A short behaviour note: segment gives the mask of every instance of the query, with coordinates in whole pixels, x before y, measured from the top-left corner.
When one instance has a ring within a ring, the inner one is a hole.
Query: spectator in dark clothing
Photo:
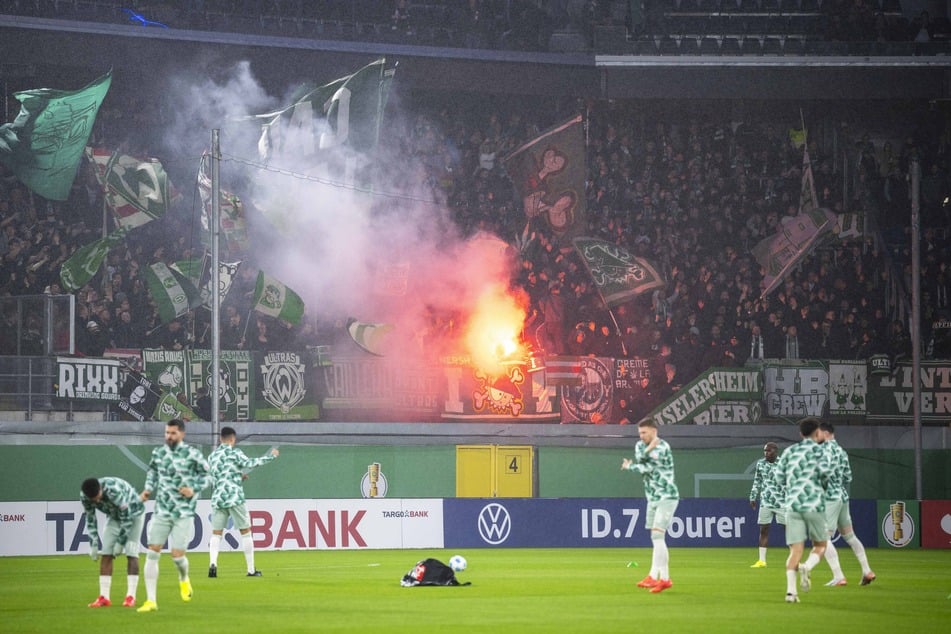
[[[560,282],[552,281],[549,285],[549,292],[540,302],[540,308],[544,318],[544,322],[538,332],[538,340],[545,352],[556,355],[565,354],[565,320],[567,309],[565,298],[561,296],[562,287]]]
[[[174,319],[155,330],[150,338],[150,346],[156,348],[161,348],[167,350],[180,350],[187,349],[190,345],[190,340],[180,320]]]
[[[200,420],[208,422],[212,421],[212,402],[207,388],[203,387],[199,387],[196,392],[197,397],[195,403],[194,411]]]

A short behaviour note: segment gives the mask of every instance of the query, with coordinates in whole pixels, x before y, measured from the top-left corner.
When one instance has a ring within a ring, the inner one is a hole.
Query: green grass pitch
[[[797,604],[785,604],[784,549],[770,548],[767,569],[751,569],[757,550],[671,548],[672,588],[656,596],[634,586],[649,571],[649,549],[472,549],[458,552],[468,558],[469,569],[458,577],[472,586],[402,588],[398,581],[420,559],[432,556],[447,562],[453,551],[427,550],[258,552],[255,559],[262,578],[246,578],[241,553],[221,554],[218,579],[207,579],[207,553],[189,554],[195,597],[185,604],[178,595],[176,571],[167,552],[161,558],[157,613],[140,614],[120,607],[126,585],[124,559],[119,559],[112,589],[113,608],[91,609],[85,606],[98,595],[98,565],[85,556],[0,558],[0,628],[5,632],[156,632],[180,634],[188,632],[434,632],[667,632],[775,632],[790,628],[802,632],[947,632],[951,619],[951,551],[870,549],[868,554],[879,579],[861,588],[859,567],[848,548],[839,549],[849,586],[834,589],[822,586],[832,576],[825,561],[813,573],[813,589]],[[146,597],[140,578],[138,604]]]

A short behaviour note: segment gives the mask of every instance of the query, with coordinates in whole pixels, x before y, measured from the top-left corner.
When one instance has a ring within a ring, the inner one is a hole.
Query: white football
[[[459,573],[466,570],[467,566],[467,560],[463,556],[459,555],[455,555],[450,558],[449,563],[450,568],[455,572]]]

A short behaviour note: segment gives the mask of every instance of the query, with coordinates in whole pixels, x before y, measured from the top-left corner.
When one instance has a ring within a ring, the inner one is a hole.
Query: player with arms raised
[[[246,476],[247,471],[274,460],[280,452],[274,447],[266,455],[253,459],[249,458],[243,451],[235,446],[237,439],[236,431],[231,427],[223,427],[220,432],[220,445],[209,455],[209,462],[214,485],[214,491],[211,498],[212,514],[212,534],[209,551],[210,558],[209,577],[216,578],[218,558],[224,529],[230,516],[241,535],[242,545],[247,567],[247,576],[254,577],[262,576],[261,572],[256,570],[254,562],[254,546],[250,528],[251,524],[242,483]]]

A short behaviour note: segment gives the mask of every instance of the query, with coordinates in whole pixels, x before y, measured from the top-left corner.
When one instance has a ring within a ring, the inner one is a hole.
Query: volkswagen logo
[[[497,545],[505,542],[510,533],[511,527],[511,517],[505,507],[497,503],[489,503],[480,512],[478,518],[478,526],[479,534],[485,542],[491,545]]]

